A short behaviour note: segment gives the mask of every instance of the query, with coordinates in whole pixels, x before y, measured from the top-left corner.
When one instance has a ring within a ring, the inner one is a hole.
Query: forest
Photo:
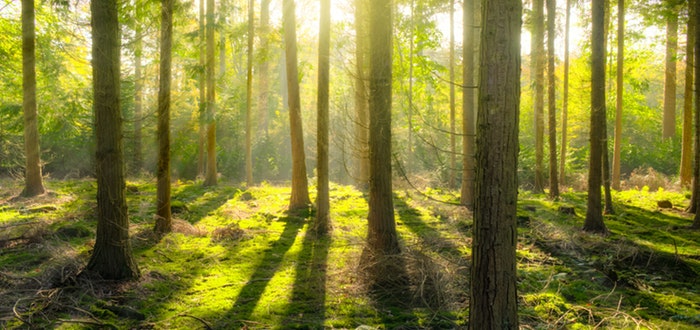
[[[62,1],[0,0],[0,327],[11,329],[694,329],[700,326],[700,91],[698,0],[208,0],[80,0]]]

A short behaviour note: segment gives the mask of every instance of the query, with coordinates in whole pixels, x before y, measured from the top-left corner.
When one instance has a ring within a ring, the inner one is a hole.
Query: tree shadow
[[[303,227],[305,223],[305,218],[292,215],[288,215],[278,220],[285,222],[285,226],[278,240],[265,250],[256,269],[240,291],[233,305],[226,314],[221,317],[213,327],[222,329],[248,326],[245,322],[250,319],[267,286],[278,270],[284,259],[284,256],[294,243],[299,232]]]
[[[287,307],[286,314],[285,326],[297,328],[322,328],[325,320],[326,306],[325,308],[326,298],[327,264],[328,255],[331,242],[331,236],[319,236],[311,230],[307,230],[302,245],[302,249],[299,253],[296,266],[296,276],[293,286],[292,297]]]

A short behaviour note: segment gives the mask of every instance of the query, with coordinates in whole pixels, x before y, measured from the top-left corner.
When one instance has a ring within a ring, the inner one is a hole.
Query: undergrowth
[[[253,188],[224,184],[207,189],[198,182],[173,183],[174,232],[159,240],[152,234],[155,194],[155,182],[136,181],[127,183],[132,245],[142,276],[137,282],[115,283],[78,276],[94,245],[95,216],[94,181],[48,181],[49,194],[30,199],[16,197],[21,190],[20,182],[0,181],[0,326],[4,328],[224,329],[313,328],[389,329],[400,328],[451,329],[467,325],[472,214],[453,203],[457,201],[454,192],[433,189],[421,192],[396,191],[395,212],[402,250],[400,258],[401,290],[369,290],[360,261],[366,232],[367,195],[349,186],[331,185],[332,231],[329,237],[318,237],[309,229],[314,217],[314,208],[287,214],[286,210],[290,188],[265,184]],[[604,218],[611,233],[605,237],[580,232],[585,212],[585,195],[569,191],[556,201],[525,192],[520,193],[519,211],[518,278],[521,327],[528,329],[569,328],[573,329],[614,328],[689,329],[700,327],[700,242],[698,233],[687,229],[691,217],[682,211],[689,201],[681,193],[645,189],[615,192],[615,213]],[[669,200],[674,208],[658,209],[658,200]],[[561,206],[574,210],[574,214],[560,213]]]

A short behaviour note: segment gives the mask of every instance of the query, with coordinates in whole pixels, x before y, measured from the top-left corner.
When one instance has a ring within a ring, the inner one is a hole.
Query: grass
[[[155,195],[155,182],[134,181],[127,184],[133,250],[142,275],[138,281],[117,284],[77,276],[87,260],[94,243],[95,218],[94,181],[47,181],[50,193],[33,199],[18,198],[20,182],[0,181],[0,292],[0,326],[4,328],[55,328],[59,329],[108,328],[182,329],[203,328],[227,329],[310,328],[457,328],[465,326],[468,313],[469,266],[472,216],[463,208],[439,201],[456,202],[453,192],[435,189],[424,192],[396,191],[394,197],[397,225],[403,251],[401,259],[407,282],[400,292],[369,292],[359,264],[366,232],[367,196],[349,186],[331,185],[332,236],[318,238],[308,229],[314,218],[313,208],[292,214],[285,212],[290,188],[265,184],[250,189],[225,183],[209,189],[196,182],[173,183],[174,232],[157,241],[152,233]],[[611,328],[690,329],[700,327],[700,233],[686,229],[691,217],[681,211],[688,202],[686,195],[661,190],[653,192],[642,189],[614,193],[615,215],[606,215],[607,237],[580,232],[585,212],[585,194],[566,191],[557,202],[526,192],[520,193],[519,210],[518,272],[521,327],[533,329],[565,328],[578,329]],[[657,200],[670,200],[675,209],[657,209]],[[575,215],[560,214],[559,206],[574,207]]]

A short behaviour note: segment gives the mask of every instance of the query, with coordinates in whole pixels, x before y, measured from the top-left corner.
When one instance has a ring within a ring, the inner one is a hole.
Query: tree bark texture
[[[667,14],[666,37],[666,65],[665,72],[664,95],[663,130],[662,134],[664,138],[671,138],[675,135],[676,89],[677,44],[678,34],[678,12],[676,8],[672,6]]]
[[[248,29],[247,52],[247,66],[246,95],[246,115],[245,156],[246,182],[248,187],[253,186],[253,171],[252,148],[252,130],[253,126],[252,121],[252,111],[253,107],[252,103],[253,97],[253,62],[255,30],[254,27],[254,0],[248,0]]]
[[[369,130],[368,89],[367,56],[369,49],[368,40],[369,38],[367,17],[369,16],[368,9],[369,4],[367,0],[355,0],[355,11],[356,45],[355,54],[356,58],[355,89],[355,152],[358,172],[355,174],[358,188],[363,189],[367,189],[369,181]]]
[[[604,19],[605,15],[605,0],[592,0],[592,36],[591,43],[592,47],[591,62],[591,97],[590,146],[587,209],[583,230],[593,232],[604,233],[608,231],[603,223],[601,189],[602,179],[604,135],[603,129],[605,118],[605,33]]]
[[[260,7],[260,23],[258,37],[259,35],[260,46],[258,51],[260,55],[259,71],[258,88],[259,92],[258,111],[258,130],[264,132],[266,138],[268,136],[269,124],[269,106],[270,102],[267,100],[271,97],[269,83],[269,61],[271,60],[269,47],[270,13],[269,8],[271,0],[261,0]]]
[[[158,101],[158,123],[157,130],[159,149],[158,154],[157,177],[157,213],[154,230],[157,234],[161,235],[172,231],[170,167],[170,117],[171,95],[171,74],[172,52],[173,0],[162,0],[161,21],[160,75]]]
[[[317,199],[316,204],[317,208],[316,215],[315,231],[319,234],[325,234],[329,231],[330,219],[329,178],[329,99],[330,33],[330,0],[321,0],[321,8],[319,28],[318,90],[317,99],[317,172]]]
[[[392,0],[373,0],[370,4],[370,22],[369,26],[370,36],[370,69],[369,82],[370,86],[369,101],[370,128],[369,133],[369,155],[370,167],[369,190],[368,241],[368,246],[375,256],[398,254],[400,250],[397,236],[393,205],[392,176],[391,120],[392,92]]]
[[[564,57],[564,70],[562,98],[562,112],[561,135],[561,145],[559,169],[559,178],[562,185],[566,184],[566,161],[568,141],[567,142],[568,108],[569,84],[569,71],[570,57],[569,53],[570,35],[570,28],[571,0],[566,0],[565,34]]]
[[[456,137],[457,133],[456,128],[456,111],[455,88],[455,47],[454,16],[455,12],[454,5],[455,0],[450,0],[450,28],[449,73],[450,93],[449,97],[450,115],[450,157],[449,180],[449,187],[456,187],[457,167],[457,154]]]
[[[206,170],[204,186],[213,186],[217,184],[217,176],[216,135],[216,122],[215,115],[216,111],[215,90],[215,85],[216,81],[215,74],[215,18],[215,4],[214,0],[207,0],[206,17],[206,112],[206,145],[207,149]]]
[[[301,111],[297,61],[296,25],[294,0],[283,0],[283,22],[287,80],[290,126],[292,161],[292,189],[289,207],[290,210],[298,209],[307,207],[311,203],[309,198],[306,168]]]
[[[92,0],[91,7],[93,84],[95,121],[96,149],[97,207],[97,233],[93,251],[86,269],[96,272],[104,278],[117,280],[138,278],[139,272],[132,254],[129,238],[128,214],[125,193],[124,165],[122,143],[122,121],[120,105],[120,38],[117,5],[116,0]]]
[[[693,196],[691,203],[695,209],[694,221],[691,227],[695,229],[700,229],[700,212],[696,212],[700,207],[700,152],[697,151],[700,150],[700,88],[695,88],[694,99],[695,114],[694,121],[694,126],[695,130],[694,135],[694,145],[695,149],[694,156],[693,181]],[[700,55],[700,34],[696,30],[694,44],[695,63],[700,62],[698,58]],[[700,66],[695,65],[694,80],[695,86],[700,86]],[[695,25],[696,27],[700,26],[700,11],[696,7],[692,16],[695,21]],[[695,5],[699,3],[695,0]]]
[[[134,114],[133,118],[134,126],[134,146],[132,168],[130,172],[133,174],[139,174],[143,168],[143,148],[142,129],[143,123],[142,119],[143,115],[143,77],[142,62],[143,44],[142,40],[143,36],[140,19],[136,17],[134,56]]]
[[[534,113],[535,135],[535,182],[534,191],[539,193],[544,191],[544,171],[543,167],[544,155],[544,68],[545,63],[544,42],[544,0],[533,0],[532,17],[533,21],[532,26],[532,42],[533,52],[532,58],[534,74]]]
[[[621,190],[621,165],[622,125],[622,115],[624,88],[624,63],[625,11],[624,0],[618,0],[618,16],[617,47],[617,51],[616,94],[616,110],[614,134],[613,159],[612,166],[612,189]]]
[[[696,0],[688,0],[689,16],[687,26],[686,61],[685,78],[683,117],[680,175],[681,188],[690,188],[692,180],[692,164],[693,146],[692,142],[693,108],[693,88],[694,53],[696,28],[694,18],[696,7]]]
[[[559,198],[559,186],[557,168],[556,124],[556,88],[555,63],[554,42],[556,33],[555,29],[556,25],[556,0],[546,0],[547,8],[547,49],[548,53],[547,57],[548,61],[548,110],[549,166],[549,194],[550,198]]]
[[[35,9],[34,0],[21,0],[22,14],[22,44],[23,92],[24,137],[25,157],[25,186],[21,195],[27,197],[37,196],[45,192],[42,177],[38,128],[37,119],[35,45]]]
[[[474,197],[475,163],[474,153],[475,145],[475,125],[474,92],[474,6],[474,0],[465,0],[463,6],[463,82],[462,91],[463,95],[462,114],[462,131],[463,135],[462,139],[463,167],[462,179],[460,199],[460,203],[469,209],[473,209]]]
[[[517,196],[518,127],[520,99],[520,42],[522,18],[522,2],[518,0],[494,0],[483,2],[479,95],[477,122],[478,131],[476,143],[476,182],[473,229],[469,329],[518,329],[517,302],[516,244],[517,240],[516,220]]]

